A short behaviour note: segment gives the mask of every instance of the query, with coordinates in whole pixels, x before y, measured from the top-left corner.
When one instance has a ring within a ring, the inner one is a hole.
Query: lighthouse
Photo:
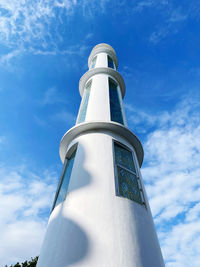
[[[82,98],[77,118],[76,125],[66,132],[61,141],[59,151],[63,166],[46,232],[38,262],[37,267],[161,267],[165,266],[161,252],[140,170],[143,160],[143,148],[137,136],[128,128],[123,106],[123,100],[125,93],[125,84],[123,78],[117,70],[118,63],[115,51],[110,45],[102,43],[95,46],[92,50],[88,59],[89,70],[81,77],[79,84],[79,91]]]

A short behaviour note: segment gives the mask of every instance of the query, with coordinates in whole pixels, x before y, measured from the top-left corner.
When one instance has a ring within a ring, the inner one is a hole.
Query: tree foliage
[[[30,258],[32,259],[30,261],[26,261],[20,264],[18,261],[15,265],[13,265],[9,266],[12,267],[36,267],[37,262],[38,260],[38,256],[34,258]],[[7,265],[4,267],[9,267]]]

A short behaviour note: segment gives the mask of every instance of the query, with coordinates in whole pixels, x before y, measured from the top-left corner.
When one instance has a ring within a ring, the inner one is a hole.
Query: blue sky
[[[10,264],[38,255],[62,166],[59,157],[58,150],[60,139],[67,130],[74,125],[81,98],[78,91],[79,78],[87,71],[87,60],[90,52],[94,45],[103,42],[110,44],[116,51],[119,63],[119,72],[123,75],[127,89],[124,103],[129,127],[140,139],[144,147],[145,155],[142,171],[161,246],[167,267],[198,267],[200,260],[200,137],[200,22],[200,5],[198,0],[189,1],[151,0],[138,1],[98,0],[35,0],[0,0],[0,163],[0,265]]]

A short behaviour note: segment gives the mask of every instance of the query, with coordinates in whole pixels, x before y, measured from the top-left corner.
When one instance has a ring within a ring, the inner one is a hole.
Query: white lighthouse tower
[[[79,89],[82,99],[76,125],[69,130],[63,137],[60,144],[60,156],[64,165],[53,206],[37,267],[159,267],[164,266],[163,260],[140,171],[143,159],[143,148],[138,138],[128,129],[124,112],[122,100],[125,94],[125,86],[123,78],[117,71],[118,64],[116,54],[113,48],[106,44],[99,44],[93,48],[88,60],[89,70],[80,78]]]

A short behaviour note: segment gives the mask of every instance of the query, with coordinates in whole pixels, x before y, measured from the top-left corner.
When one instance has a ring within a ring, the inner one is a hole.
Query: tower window
[[[91,68],[91,69],[95,67],[97,58],[97,56],[96,56],[92,59]]]
[[[111,57],[109,56],[107,56],[108,62],[108,67],[111,68],[115,69],[115,66],[113,61]]]
[[[117,85],[110,79],[109,80],[109,91],[110,105],[111,121],[114,121],[119,123],[124,124],[123,116],[122,114],[122,110],[119,97]]]
[[[78,123],[84,122],[85,120],[87,109],[89,98],[91,86],[92,80],[90,80],[87,84],[84,90],[84,91],[81,103],[80,108],[79,114],[77,122]]]
[[[139,178],[137,174],[135,165],[133,159],[133,155],[131,151],[123,146],[117,143],[114,143],[115,162],[116,174],[116,191],[117,195],[134,201],[140,204],[144,204],[143,200],[142,199],[142,189],[140,183]]]
[[[63,170],[61,175],[60,184],[59,184],[57,192],[55,197],[54,204],[52,209],[65,200],[68,188],[69,182],[71,175],[74,162],[76,152],[76,148],[69,157],[66,157],[64,164]]]

